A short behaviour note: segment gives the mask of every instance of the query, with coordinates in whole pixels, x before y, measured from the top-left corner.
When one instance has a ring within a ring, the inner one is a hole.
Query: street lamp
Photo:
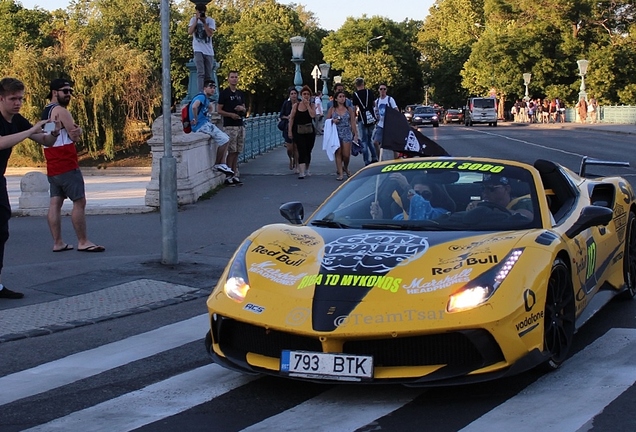
[[[295,64],[295,70],[294,85],[298,92],[301,90],[303,81],[300,68],[300,64],[304,61],[303,56],[304,46],[307,39],[301,36],[295,36],[290,38],[292,53],[292,57],[291,61]]]
[[[368,57],[369,53],[369,46],[370,42],[377,40],[379,40],[383,38],[384,36],[382,35],[380,35],[373,38],[372,38],[367,42],[366,47],[366,54]]]
[[[527,102],[529,99],[528,85],[530,84],[531,78],[531,73],[525,73],[524,72],[523,77],[525,88],[525,95],[524,100]]]
[[[587,96],[584,78],[587,72],[589,61],[584,59],[580,59],[582,60],[577,60],[577,62],[581,78],[581,82],[579,95],[579,99],[580,101],[583,97],[587,102]]]
[[[334,76],[334,80],[333,78],[334,84],[340,84],[342,81],[342,76],[341,76],[337,75],[339,76]]]
[[[328,89],[327,82],[329,77],[328,77],[330,70],[330,64],[326,63],[321,63],[319,67],[321,75],[321,79],[323,82],[322,96],[322,100],[323,110],[326,110],[329,99],[328,94]]]

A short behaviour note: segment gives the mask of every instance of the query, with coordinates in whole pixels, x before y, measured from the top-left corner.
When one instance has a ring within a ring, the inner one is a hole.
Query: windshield
[[[417,107],[414,112],[415,114],[430,113],[435,113],[434,109],[431,107]]]
[[[540,213],[532,176],[525,168],[486,161],[472,160],[419,158],[400,160],[392,164],[368,168],[354,177],[324,203],[307,223],[311,225],[338,229],[347,228],[461,231],[474,230],[480,231],[525,229],[541,227]]]
[[[474,108],[487,109],[491,109],[495,108],[495,100],[490,98],[485,98],[483,99],[473,99],[473,106]]]

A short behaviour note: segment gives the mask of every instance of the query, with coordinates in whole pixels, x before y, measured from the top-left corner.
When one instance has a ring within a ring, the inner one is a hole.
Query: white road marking
[[[610,403],[636,382],[636,368],[633,363],[636,356],[636,329],[611,329],[605,335],[571,358],[558,370],[544,376],[515,396],[462,429],[463,432],[476,432],[507,431],[524,432],[547,431],[577,431],[603,410]]]
[[[227,370],[215,364],[210,364],[176,376],[141,389],[41,425],[27,430],[31,432],[44,431],[49,432],[58,431],[107,432],[116,431],[123,432],[132,430],[176,414],[198,405],[209,401],[257,378]]]
[[[553,147],[543,145],[524,140],[519,139],[510,137],[503,135],[491,132],[481,131],[474,131],[476,132],[488,135],[494,136],[508,140],[525,144],[537,147],[548,150],[559,152],[565,154],[580,157],[586,156],[585,155],[573,152],[571,152],[561,149]]]
[[[82,352],[26,370],[0,378],[0,406],[27,397],[53,389],[156,354],[197,340],[201,340],[209,329],[209,323],[208,314],[204,314],[115,342]]]
[[[295,431],[328,431],[332,432],[347,431],[354,431],[370,423],[380,417],[387,415],[411,401],[425,391],[424,389],[406,389],[395,386],[389,387],[379,387],[339,386],[317,396],[297,406],[244,429],[244,432]]]

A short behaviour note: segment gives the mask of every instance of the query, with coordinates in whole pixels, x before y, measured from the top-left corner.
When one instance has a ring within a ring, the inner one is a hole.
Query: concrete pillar
[[[173,156],[176,160],[177,192],[177,203],[181,205],[194,203],[204,194],[213,189],[224,182],[226,176],[212,169],[216,159],[216,145],[211,143],[208,135],[201,133],[183,133],[180,114],[171,114],[172,140],[172,150]],[[159,116],[154,122],[152,128],[153,137],[147,142],[151,146],[152,158],[151,180],[147,187],[145,198],[145,205],[153,207],[160,207],[160,162],[164,154],[163,131],[163,117]],[[220,124],[220,118],[219,114],[212,114],[212,120],[218,127]]]
[[[19,209],[44,209],[49,207],[50,200],[48,179],[46,175],[40,172],[34,171],[25,174],[20,181],[21,194],[19,198]]]

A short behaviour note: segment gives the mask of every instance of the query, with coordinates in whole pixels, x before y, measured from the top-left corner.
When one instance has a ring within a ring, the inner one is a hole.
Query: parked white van
[[[497,126],[497,104],[495,98],[472,97],[468,99],[464,117],[466,126],[471,126],[477,123],[486,123],[490,126]]]

